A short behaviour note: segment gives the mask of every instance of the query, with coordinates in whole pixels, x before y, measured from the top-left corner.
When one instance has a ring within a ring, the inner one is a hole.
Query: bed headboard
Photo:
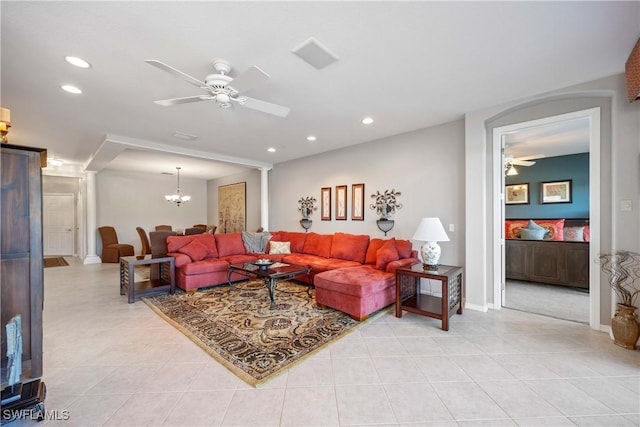
[[[589,222],[589,218],[507,218],[505,221],[505,238],[510,239],[517,239],[520,228],[525,227],[528,223],[531,220],[544,227],[550,230],[550,239],[546,236],[545,240],[562,240],[583,241],[588,242],[590,239]],[[571,236],[567,235],[567,231],[572,231]],[[572,230],[567,230],[571,228],[577,228]]]

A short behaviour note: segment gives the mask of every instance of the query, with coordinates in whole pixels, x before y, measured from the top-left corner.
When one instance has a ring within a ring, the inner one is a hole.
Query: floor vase
[[[640,326],[637,321],[635,311],[637,307],[620,304],[617,304],[617,309],[612,321],[612,331],[615,344],[624,348],[634,350],[636,347],[636,343],[640,335]]]

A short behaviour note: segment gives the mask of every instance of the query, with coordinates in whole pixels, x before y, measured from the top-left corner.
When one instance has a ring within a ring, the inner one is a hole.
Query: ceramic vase
[[[617,345],[627,349],[635,350],[637,341],[640,336],[640,326],[636,319],[636,307],[618,303],[616,312],[612,320],[612,333],[614,337],[614,343]]]

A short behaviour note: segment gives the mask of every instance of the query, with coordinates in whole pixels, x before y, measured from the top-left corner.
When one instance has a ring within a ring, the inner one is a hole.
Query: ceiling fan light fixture
[[[509,176],[514,176],[518,175],[518,171],[516,169],[513,165],[514,164],[510,164],[507,166],[506,175]]]

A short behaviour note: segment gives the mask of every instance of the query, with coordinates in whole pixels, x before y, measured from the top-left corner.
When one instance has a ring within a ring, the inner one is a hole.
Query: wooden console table
[[[125,295],[125,287],[127,290],[129,303],[133,303],[137,297],[153,293],[168,292],[172,294],[175,292],[175,269],[174,258],[170,256],[166,257],[153,258],[151,254],[143,256],[128,256],[120,258],[120,295]],[[159,266],[159,277],[136,282],[134,275],[135,267],[142,265],[149,265],[152,271],[154,266]]]
[[[402,310],[442,320],[442,330],[449,331],[449,319],[454,312],[462,315],[464,302],[463,289],[463,268],[458,266],[439,265],[437,270],[425,270],[422,263],[418,263],[405,268],[397,268],[396,273],[396,317],[402,317]],[[420,278],[436,280],[441,282],[442,290],[442,297],[424,294],[420,293]]]

